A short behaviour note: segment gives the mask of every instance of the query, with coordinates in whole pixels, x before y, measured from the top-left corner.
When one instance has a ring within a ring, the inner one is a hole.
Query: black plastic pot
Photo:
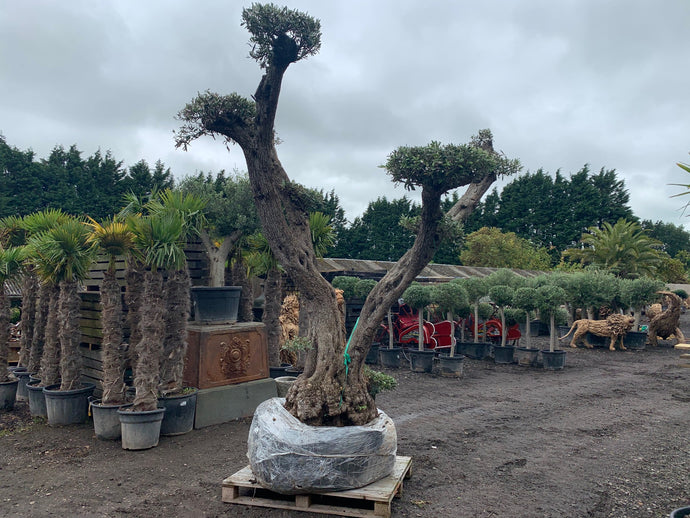
[[[439,372],[441,376],[448,377],[461,377],[463,373],[464,360],[464,356],[460,355],[456,355],[452,357],[443,354],[439,356]]]
[[[537,349],[522,347],[516,347],[514,354],[514,358],[518,365],[523,366],[529,367],[537,365],[538,361],[539,350]]]
[[[378,364],[379,360],[379,355],[380,343],[373,343],[370,348],[365,359],[365,364]]]
[[[163,407],[158,409],[149,411],[130,411],[126,409],[122,409],[118,410],[118,415],[120,419],[122,438],[122,448],[129,450],[140,450],[152,448],[158,445],[160,436],[161,424],[165,410]]]
[[[402,348],[398,347],[392,348],[379,348],[379,354],[381,366],[386,368],[397,369],[401,367]]]
[[[17,386],[16,395],[16,401],[28,401],[28,395],[27,384],[29,380],[30,373],[23,367],[12,372],[19,382]]]
[[[685,507],[674,510],[670,513],[669,518],[681,518],[690,517],[690,507]]]
[[[191,288],[192,307],[193,319],[197,322],[213,323],[217,324],[237,322],[239,304],[241,293],[241,286],[235,286],[211,287],[201,286],[195,286]]]
[[[496,364],[509,364],[514,362],[514,353],[516,348],[513,346],[494,346],[493,349],[494,360]]]
[[[116,440],[121,438],[121,426],[118,411],[123,408],[131,407],[132,403],[122,404],[103,404],[101,399],[89,397],[90,406],[90,410],[93,420],[95,434],[98,439],[105,440]]]
[[[435,353],[433,350],[429,351],[425,350],[409,350],[411,368],[412,372],[427,373],[432,372]]]
[[[285,366],[282,366],[278,367],[269,367],[269,376],[274,379],[286,375],[286,371],[287,367]]]
[[[623,338],[623,343],[626,348],[632,350],[644,350],[646,346],[647,340],[647,332],[641,332],[629,331]]]
[[[556,350],[552,351],[548,350],[542,350],[541,352],[543,364],[544,369],[551,370],[560,370],[564,368],[566,356],[566,351],[562,350]]]
[[[13,410],[15,403],[16,399],[17,389],[19,383],[18,379],[6,382],[0,382],[0,410],[7,411]]]
[[[161,423],[160,434],[165,436],[186,434],[193,429],[196,407],[198,389],[194,389],[184,394],[162,397],[159,398],[159,407],[165,408],[165,413]]]
[[[478,359],[480,360],[486,358],[488,355],[488,343],[478,342],[464,342],[459,344],[459,348],[458,349],[460,353],[472,359]]]
[[[43,390],[43,387],[39,386],[41,380],[34,380],[28,382],[27,386],[30,414],[35,417],[47,417],[47,413],[45,397]]]
[[[608,347],[610,342],[610,337],[604,337],[600,336],[587,332],[586,334],[586,338],[589,343],[595,347]]]
[[[96,386],[92,383],[82,383],[82,387],[78,389],[68,390],[59,390],[60,386],[59,384],[47,386],[43,388],[46,404],[47,417],[49,425],[61,425],[80,424],[86,422],[88,418],[88,399],[93,393]]]

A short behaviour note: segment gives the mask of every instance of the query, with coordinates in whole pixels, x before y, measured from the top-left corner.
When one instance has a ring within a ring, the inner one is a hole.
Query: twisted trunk
[[[80,321],[80,297],[78,291],[78,283],[74,281],[62,281],[60,285],[59,308],[59,338],[61,347],[60,352],[60,363],[61,383],[60,390],[72,390],[80,388],[81,384],[82,359],[78,349],[81,338]]]
[[[38,287],[38,278],[34,273],[29,271],[24,275],[22,283],[22,307],[20,326],[21,331],[20,342],[19,365],[26,366],[29,372],[36,372],[29,367],[34,330],[34,320],[36,312],[36,307]]]
[[[233,263],[232,268],[232,279],[233,285],[238,286],[242,288],[238,311],[238,320],[241,322],[251,322],[254,320],[253,311],[253,305],[254,299],[252,287],[247,275],[246,266],[238,255]]]
[[[184,269],[169,273],[163,293],[163,297],[166,308],[164,315],[165,337],[163,344],[163,352],[160,364],[160,381],[159,392],[165,396],[183,390],[183,376],[187,344],[187,324],[190,313],[190,295],[191,281],[188,270]]]
[[[103,390],[102,401],[105,405],[125,402],[124,372],[125,368],[125,347],[123,343],[123,328],[124,318],[121,288],[114,271],[109,269],[105,273],[100,290],[100,295],[102,310],[101,317],[103,332],[102,346],[103,362]]]
[[[58,300],[60,291],[58,286],[51,284],[48,288],[48,309],[45,332],[45,340],[43,352],[41,359],[40,370],[41,386],[53,385],[59,383],[60,373],[60,345],[58,333]]]
[[[157,409],[158,387],[160,378],[159,364],[163,349],[163,340],[165,335],[163,315],[162,276],[159,271],[147,271],[145,275],[144,291],[142,300],[140,326],[140,339],[136,346],[137,361],[135,369],[134,385],[136,390],[136,394],[132,409],[134,411],[149,411]]]
[[[46,282],[41,282],[38,290],[38,294],[35,306],[35,314],[30,353],[27,369],[30,373],[36,373],[39,371],[45,342],[46,324],[50,305],[50,287]]]

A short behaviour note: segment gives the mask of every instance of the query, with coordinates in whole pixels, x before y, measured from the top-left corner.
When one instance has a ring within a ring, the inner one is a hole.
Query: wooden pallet
[[[411,477],[411,457],[397,456],[392,473],[387,477],[364,487],[357,489],[319,494],[283,495],[261,488],[248,465],[222,482],[222,501],[228,503],[302,511],[352,517],[391,517],[391,502],[394,496],[401,496],[403,487],[403,479]]]

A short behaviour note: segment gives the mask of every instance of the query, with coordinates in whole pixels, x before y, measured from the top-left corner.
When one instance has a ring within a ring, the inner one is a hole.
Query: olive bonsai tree
[[[658,296],[657,292],[664,289],[664,282],[646,277],[641,277],[636,279],[623,279],[621,282],[621,301],[628,307],[633,309],[635,320],[633,326],[633,330],[638,330],[643,306],[653,303]]]
[[[416,309],[418,313],[418,350],[423,351],[425,342],[424,335],[424,308],[432,302],[432,295],[430,286],[427,286],[416,283],[412,283],[403,293],[402,297],[405,303],[411,307]]]
[[[550,320],[550,332],[549,351],[554,352],[557,341],[556,314],[561,305],[566,301],[566,292],[558,286],[551,284],[545,284],[536,289],[538,307],[543,314],[549,316]]]
[[[512,301],[513,306],[522,310],[525,312],[525,339],[527,348],[531,350],[531,320],[530,316],[533,311],[537,309],[537,294],[536,289],[528,286],[524,286],[515,290]]]
[[[455,336],[455,326],[454,315],[460,308],[467,307],[468,303],[468,294],[461,284],[453,282],[449,282],[434,286],[432,294],[432,299],[438,306],[441,311],[446,313],[446,317],[451,323],[451,337]],[[451,345],[449,353],[450,357],[454,357],[455,351],[455,347]]]
[[[453,209],[454,218],[461,219],[469,214],[481,196],[499,175],[515,172],[519,167],[517,161],[507,160],[493,151],[490,131],[484,131],[470,144],[444,146],[436,142],[420,147],[402,147],[391,153],[384,167],[394,181],[410,189],[422,188],[422,208],[416,238],[412,247],[388,272],[368,296],[360,314],[360,322],[352,337],[345,363],[345,342],[333,288],[319,273],[309,228],[304,189],[290,179],[281,164],[276,151],[275,119],[283,77],[290,65],[318,53],[321,43],[320,21],[299,11],[268,5],[254,4],[242,12],[242,24],[250,31],[251,55],[265,72],[251,99],[236,93],[225,95],[207,92],[200,94],[177,114],[182,125],[176,136],[176,145],[185,149],[196,139],[206,135],[223,137],[226,142],[238,144],[244,155],[256,205],[264,233],[274,255],[300,290],[302,321],[306,326],[305,333],[313,343],[304,371],[287,394],[285,408],[303,423],[315,425],[354,425],[368,423],[377,416],[377,408],[367,390],[367,381],[363,371],[364,360],[383,315],[431,259],[443,236],[444,221],[440,199],[448,190],[471,185]]]

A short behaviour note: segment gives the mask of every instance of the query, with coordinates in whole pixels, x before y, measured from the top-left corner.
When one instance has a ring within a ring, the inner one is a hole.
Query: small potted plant
[[[404,291],[403,296],[404,302],[418,311],[418,349],[409,351],[410,356],[411,370],[414,372],[431,372],[433,367],[433,359],[436,353],[432,350],[425,350],[424,308],[432,302],[432,293],[430,287],[421,285],[422,284],[414,283]]]
[[[363,369],[364,375],[367,380],[368,390],[373,399],[375,399],[377,394],[383,391],[392,390],[397,387],[397,380],[392,376],[379,371],[374,370],[365,365]]]
[[[451,324],[451,344],[448,355],[443,354],[439,356],[440,375],[450,377],[458,377],[462,375],[463,363],[464,356],[455,354],[456,343],[455,338],[454,313],[457,309],[468,305],[468,294],[462,285],[457,283],[448,282],[434,287],[432,291],[432,297],[440,310],[446,312],[447,319]]]
[[[550,316],[550,336],[549,349],[541,351],[544,368],[550,370],[559,370],[564,368],[566,352],[563,350],[556,350],[557,335],[556,322],[556,312],[566,300],[566,291],[557,286],[547,284],[537,288],[537,305],[542,314]]]

